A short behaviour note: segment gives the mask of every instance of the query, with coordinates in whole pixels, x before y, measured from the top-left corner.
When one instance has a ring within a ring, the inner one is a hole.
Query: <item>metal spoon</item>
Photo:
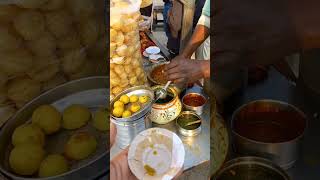
[[[198,121],[195,121],[187,123],[186,124],[185,126],[188,126],[196,124],[201,123],[201,120],[196,120]]]
[[[165,99],[167,95],[167,89],[168,87],[171,83],[171,81],[168,81],[165,86],[161,89],[156,91],[156,95],[157,99]]]

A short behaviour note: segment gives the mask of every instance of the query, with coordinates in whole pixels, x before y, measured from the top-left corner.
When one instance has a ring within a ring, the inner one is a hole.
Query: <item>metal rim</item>
[[[192,92],[190,93],[185,94],[182,98],[182,104],[187,107],[195,108],[199,108],[205,106],[205,105],[207,102],[207,98],[203,95],[199,93]],[[200,106],[190,106],[184,103],[184,98],[189,95],[196,95],[200,96],[205,100],[204,104],[203,104]]]
[[[238,108],[237,109],[232,115],[231,122],[231,130],[234,135],[247,140],[248,141],[253,143],[267,145],[274,144],[278,144],[278,145],[282,144],[286,144],[293,141],[297,141],[297,140],[302,138],[303,137],[308,125],[308,123],[306,115],[299,109],[293,105],[290,104],[282,101],[267,99],[260,99],[262,100],[258,100],[247,102],[249,103],[244,104]],[[269,143],[258,141],[245,137],[241,135],[234,130],[234,124],[235,118],[242,109],[247,106],[255,103],[259,103],[262,102],[269,102],[287,106],[293,109],[302,116],[305,120],[305,125],[301,134],[293,139],[283,142]]]
[[[180,113],[180,114],[176,119],[176,126],[177,126],[180,133],[185,136],[194,136],[198,135],[201,131],[202,120],[201,117],[194,112],[192,111],[184,111]],[[178,122],[179,118],[184,115],[187,115],[185,114],[190,114],[197,117],[201,122],[200,123],[199,127],[196,128],[191,130],[186,129],[181,126],[180,125]],[[187,134],[192,134],[193,132],[193,135],[189,135]]]
[[[152,103],[151,103],[154,99],[154,97],[150,97],[151,99],[150,103],[140,110],[140,112],[135,114],[134,115],[129,118],[131,119],[125,118],[118,118],[110,114],[112,119],[119,122],[130,122],[138,120],[142,117],[146,115],[148,113],[148,109],[151,109],[152,105]],[[153,92],[154,91],[150,88],[146,86],[136,86],[127,89],[119,94],[114,98],[111,100],[110,105],[110,111],[111,109],[111,105],[113,105],[115,101],[117,101],[121,96],[130,92],[134,90],[143,89]]]
[[[291,178],[289,176],[282,168],[271,161],[263,158],[252,156],[243,156],[245,157],[240,157],[233,159],[229,161],[220,169],[215,177],[217,177],[221,176],[224,172],[233,167],[239,165],[252,165],[254,164],[259,165],[274,171],[275,172],[276,172],[280,175],[286,180],[291,180]]]

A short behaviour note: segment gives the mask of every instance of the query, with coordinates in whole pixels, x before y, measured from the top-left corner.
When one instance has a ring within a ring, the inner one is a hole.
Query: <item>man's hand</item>
[[[231,70],[245,66],[249,64],[270,64],[285,56],[305,48],[315,47],[320,45],[320,28],[319,21],[318,10],[320,5],[320,1],[314,0],[300,1],[302,0],[259,0],[261,1],[247,0],[238,1],[230,0],[216,0],[213,5],[213,26],[212,31],[213,43],[213,73],[224,70],[224,71]]]
[[[165,70],[165,71],[169,81],[170,80],[177,84],[182,84],[193,83],[201,79],[202,78],[209,78],[210,76],[210,61],[193,60],[187,59],[181,57],[179,58],[174,59],[176,60],[171,61],[171,63],[166,65]]]

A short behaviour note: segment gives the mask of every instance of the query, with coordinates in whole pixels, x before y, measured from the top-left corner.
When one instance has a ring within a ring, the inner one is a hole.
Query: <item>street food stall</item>
[[[117,129],[116,141],[110,151],[110,160],[129,146],[128,161],[129,166],[134,175],[141,180],[144,177],[161,177],[165,175],[172,178],[180,171],[190,171],[196,167],[206,165],[209,170],[210,150],[209,140],[210,122],[210,98],[199,85],[183,86],[169,83],[164,73],[164,68],[165,64],[170,63],[171,58],[170,53],[164,45],[160,43],[152,32],[148,31],[139,31],[139,21],[142,21],[139,15],[139,1],[131,1],[131,3],[120,1],[111,1],[110,44],[110,89],[111,93],[110,102],[110,119]],[[209,171],[202,172],[202,176],[198,175],[202,179],[208,177]],[[161,99],[158,93],[162,93],[165,90],[166,97]],[[192,12],[192,5],[184,9]],[[198,177],[194,174],[190,173],[194,178]],[[183,35],[187,36],[185,29]]]
[[[105,60],[106,50],[105,3],[101,1],[83,0],[43,0],[21,1],[0,1],[0,140],[0,179],[7,180],[28,179],[32,180],[41,178],[60,179],[76,179],[83,180],[94,179],[105,175],[107,171],[106,166],[108,159],[106,148],[109,138],[109,130],[107,126],[107,108],[106,98],[108,94],[106,73],[107,65]]]

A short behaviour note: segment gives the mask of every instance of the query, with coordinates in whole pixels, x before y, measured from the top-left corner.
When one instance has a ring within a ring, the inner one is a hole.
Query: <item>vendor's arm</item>
[[[202,14],[199,20],[191,38],[183,51],[180,56],[186,58],[191,58],[192,55],[201,44],[209,37],[210,33],[210,0],[206,0],[205,4],[202,11]]]

